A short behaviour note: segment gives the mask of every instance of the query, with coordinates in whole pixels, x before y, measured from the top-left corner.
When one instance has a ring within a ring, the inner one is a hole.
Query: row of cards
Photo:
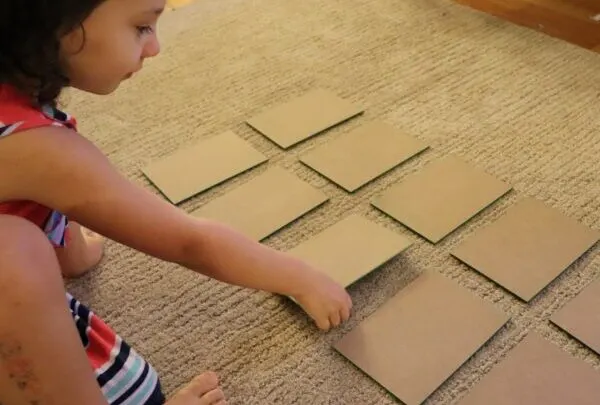
[[[439,274],[426,272],[335,345],[336,349],[408,405],[421,403],[509,320],[507,316]],[[452,255],[526,301],[530,300],[600,239],[599,233],[585,227],[556,210],[532,198],[524,198],[492,224],[478,231],[452,251]],[[510,191],[511,186],[453,156],[433,162],[389,188],[370,202],[373,206],[433,243],[437,243]],[[328,196],[288,171],[273,165],[245,183],[200,207],[192,215],[226,223],[259,242],[329,200]],[[402,134],[391,126],[380,122],[370,122],[300,156],[300,161],[351,193],[429,148],[423,142]],[[176,204],[268,161],[267,157],[229,130],[181,150],[143,169],[146,175],[172,203]],[[291,253],[319,267],[344,286],[348,286],[402,252],[412,244],[409,239],[359,215],[351,215],[291,249]],[[359,114],[362,110],[326,91],[317,90],[253,117],[248,124],[285,149]],[[588,332],[597,330],[596,342],[600,348],[600,328],[582,328],[583,311],[564,310],[555,323],[570,331]],[[523,345],[526,349],[557,353],[534,336]],[[529,367],[541,367],[535,372],[546,373],[546,368],[532,362]],[[497,385],[484,383],[475,393]],[[529,352],[524,349],[514,355],[528,356]],[[556,355],[557,364],[568,361]],[[469,403],[493,403],[487,399]],[[556,391],[562,385],[551,384]]]

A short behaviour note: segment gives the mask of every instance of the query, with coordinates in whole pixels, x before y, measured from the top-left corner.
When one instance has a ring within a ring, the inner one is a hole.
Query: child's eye
[[[137,30],[140,35],[146,34],[150,34],[153,33],[154,30],[152,26],[139,26],[138,25]]]

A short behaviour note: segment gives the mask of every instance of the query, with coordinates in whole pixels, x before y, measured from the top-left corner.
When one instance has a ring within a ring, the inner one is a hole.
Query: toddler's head
[[[64,87],[70,86],[96,94],[108,94],[115,90],[122,81],[141,69],[144,59],[158,55],[159,45],[155,32],[157,22],[165,5],[165,0],[0,0],[0,84],[8,84],[15,87],[37,104],[53,103]]]

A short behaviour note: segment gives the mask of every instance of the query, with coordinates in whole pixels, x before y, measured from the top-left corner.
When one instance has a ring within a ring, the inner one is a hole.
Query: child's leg
[[[14,217],[0,216],[0,403],[13,405],[30,404],[48,405],[52,404],[75,405],[107,405],[100,390],[67,307],[61,272],[55,253],[42,231],[25,221]]]
[[[26,221],[19,218],[0,215],[0,404],[21,405],[107,405],[84,349],[66,301],[60,267],[54,251],[42,231]],[[226,405],[223,393],[219,388],[217,377],[212,373],[206,373],[197,377],[168,401],[167,405]]]
[[[74,222],[70,222],[69,227],[69,240],[66,247],[56,249],[56,254],[58,258],[63,276],[70,278],[77,278],[93,268],[102,258],[104,247],[104,238],[99,235],[87,231],[78,224]]]

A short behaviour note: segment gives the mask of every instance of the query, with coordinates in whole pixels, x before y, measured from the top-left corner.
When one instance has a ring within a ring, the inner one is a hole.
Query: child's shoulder
[[[76,122],[75,118],[51,106],[47,106],[42,108],[36,108],[29,103],[26,97],[23,96],[11,86],[4,84],[0,84],[0,137],[9,135],[16,132],[47,126],[54,126],[67,127],[72,129],[76,129]]]

